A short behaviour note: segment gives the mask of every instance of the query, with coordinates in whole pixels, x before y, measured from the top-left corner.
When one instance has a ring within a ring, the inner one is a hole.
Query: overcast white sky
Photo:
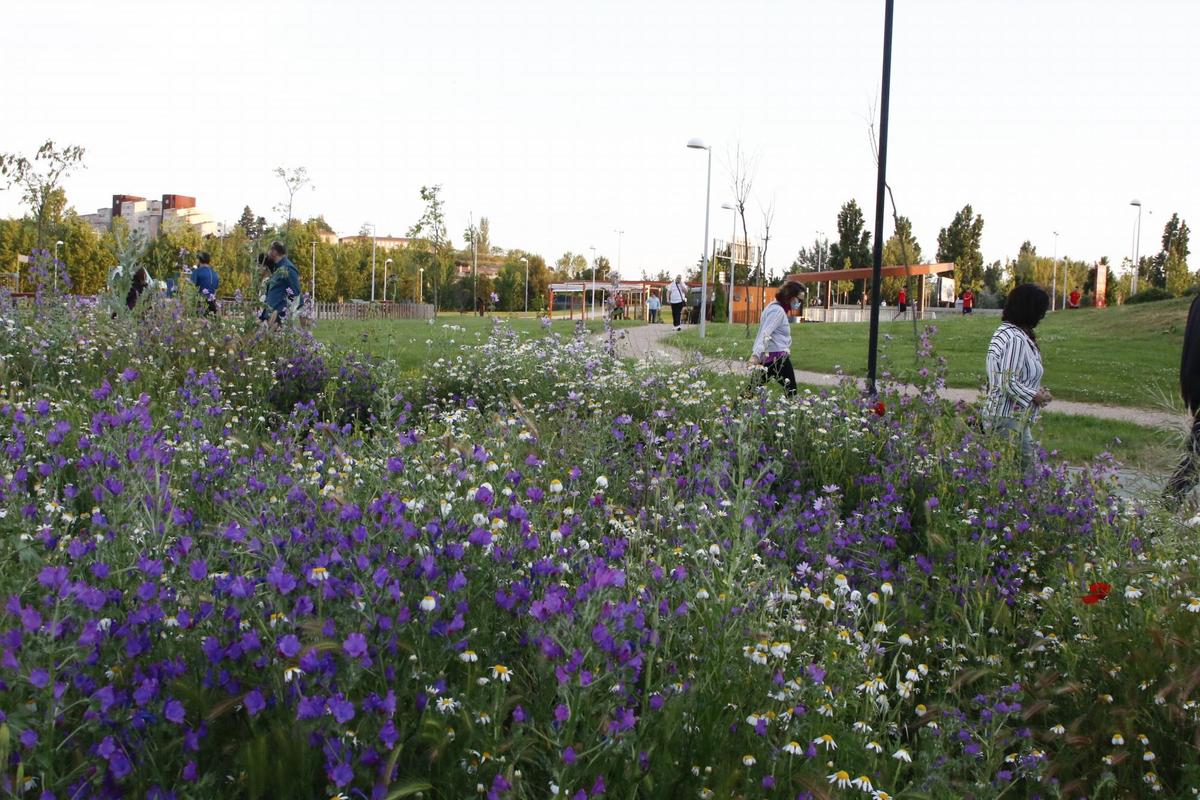
[[[490,217],[493,243],[557,256],[593,246],[616,261],[617,229],[623,229],[622,272],[629,275],[696,262],[703,244],[705,157],[684,144],[695,135],[713,143],[713,236],[728,238],[729,151],[738,141],[759,157],[750,233],[760,228],[758,203],[776,202],[769,262],[781,271],[819,229],[832,237],[839,205],[855,197],[873,226],[875,174],[866,130],[880,87],[883,0],[575,0],[262,0],[179,2],[40,0],[6,4],[0,62],[0,150],[31,153],[46,137],[87,147],[87,167],[65,185],[72,203],[82,214],[108,204],[113,193],[195,195],[200,207],[231,223],[245,204],[267,216],[283,194],[273,167],[307,165],[317,189],[298,197],[296,215],[323,213],[339,232],[354,233],[365,220],[399,236],[420,213],[419,186],[443,184],[450,230],[459,243],[470,213]],[[1196,135],[1200,128],[1200,61],[1194,53],[1200,3],[1182,0],[897,0],[888,178],[928,257],[935,253],[937,232],[968,201],[985,217],[984,256],[989,260],[1011,256],[1026,237],[1049,254],[1060,231],[1058,255],[1119,261],[1131,252],[1135,196],[1146,204],[1141,251],[1156,252],[1162,224],[1172,211],[1200,223]],[[18,213],[19,197],[0,191],[0,215]]]

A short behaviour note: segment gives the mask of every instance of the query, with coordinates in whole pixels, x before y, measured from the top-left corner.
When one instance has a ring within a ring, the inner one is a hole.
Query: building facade
[[[118,194],[113,196],[110,207],[98,209],[96,213],[81,216],[99,235],[111,230],[114,220],[118,218],[123,220],[130,231],[139,233],[147,238],[157,238],[162,231],[173,225],[186,225],[196,230],[203,236],[220,234],[220,226],[212,216],[196,208],[195,197],[173,194],[164,194],[160,200],[151,200],[135,195]]]

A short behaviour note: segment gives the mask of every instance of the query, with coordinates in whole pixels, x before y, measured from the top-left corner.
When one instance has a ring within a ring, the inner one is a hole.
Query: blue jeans
[[[1033,439],[1029,420],[1024,418],[1002,417],[990,421],[992,430],[1006,435],[1018,445],[1020,461],[1023,471],[1030,472],[1033,468],[1035,463],[1036,449]]]

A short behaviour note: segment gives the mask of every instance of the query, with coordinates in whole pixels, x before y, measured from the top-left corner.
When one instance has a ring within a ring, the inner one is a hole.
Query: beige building
[[[373,240],[377,250],[386,251],[408,248],[420,240],[411,238],[387,236],[354,235],[342,237],[338,240],[340,244],[352,245],[359,243],[371,244]]]
[[[157,238],[162,231],[173,225],[186,225],[196,230],[203,236],[220,234],[220,226],[211,215],[196,208],[194,197],[170,194],[162,196],[162,200],[148,200],[140,196],[126,195],[113,195],[111,207],[98,209],[96,213],[80,216],[100,235],[110,230],[115,219],[123,219],[131,232],[136,232],[150,239]]]

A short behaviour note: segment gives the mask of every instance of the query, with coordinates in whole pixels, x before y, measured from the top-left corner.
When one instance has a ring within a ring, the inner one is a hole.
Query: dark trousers
[[[672,318],[674,327],[681,327],[681,319],[684,303],[680,302],[678,303],[671,303]]]
[[[774,379],[782,385],[789,396],[797,394],[797,385],[792,364],[789,355],[770,363],[763,369],[756,370],[752,383],[754,387],[764,386],[768,379]]]
[[[1187,451],[1181,460],[1174,474],[1168,483],[1164,491],[1164,495],[1168,502],[1174,505],[1180,504],[1189,493],[1195,488],[1197,481],[1197,475],[1200,471],[1200,414],[1193,414],[1193,421],[1187,444]]]
[[[658,309],[654,308],[655,309],[649,309],[649,323],[653,324],[657,323],[658,313]]]

